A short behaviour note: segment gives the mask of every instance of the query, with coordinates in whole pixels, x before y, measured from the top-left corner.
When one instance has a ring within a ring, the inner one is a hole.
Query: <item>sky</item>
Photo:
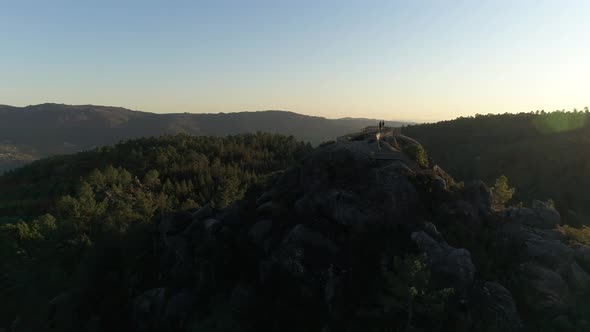
[[[23,106],[47,102],[120,106],[138,110],[162,113],[180,112],[209,113],[278,109],[331,118],[362,117],[396,120],[433,121],[479,114],[582,108],[590,104],[590,1],[554,0],[395,1],[269,0],[162,1],[142,0],[0,0],[0,104]]]

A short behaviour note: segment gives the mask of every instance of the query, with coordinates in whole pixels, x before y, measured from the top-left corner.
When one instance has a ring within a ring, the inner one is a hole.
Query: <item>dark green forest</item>
[[[174,235],[161,238],[158,224],[173,219],[172,227],[181,227],[202,211],[215,211],[220,219],[236,221],[234,238],[220,230],[214,245],[205,239],[195,244],[195,257],[200,257],[205,265],[215,261],[223,267],[217,271],[230,272],[214,278],[220,283],[238,280],[244,275],[251,275],[252,258],[251,244],[241,242],[254,222],[257,201],[279,175],[313,151],[312,146],[291,136],[257,133],[223,137],[178,135],[136,139],[79,153],[42,159],[0,175],[0,326],[16,331],[58,330],[64,332],[84,325],[89,330],[128,330],[130,326],[107,326],[105,322],[130,322],[130,308],[137,307],[130,293],[153,288],[162,278],[161,273],[173,273],[178,265],[161,269],[162,249],[155,246],[174,240]],[[572,245],[590,245],[590,209],[587,205],[590,195],[585,189],[590,185],[590,158],[586,152],[590,147],[590,113],[585,110],[570,112],[541,112],[478,116],[437,123],[403,127],[403,134],[417,139],[421,144],[404,145],[403,151],[421,169],[412,178],[425,193],[424,206],[429,206],[436,188],[431,182],[440,166],[449,173],[449,197],[475,200],[479,194],[469,180],[482,179],[490,188],[494,211],[501,211],[510,206],[533,206],[532,200],[540,200],[556,207],[562,215],[560,230]],[[430,294],[429,273],[422,257],[409,256],[394,262],[392,269],[400,273],[386,278],[386,288],[392,291],[400,313],[413,306],[405,300],[416,298],[427,311],[415,314],[441,321],[445,315],[441,304],[453,296],[446,287]],[[457,223],[458,213],[440,219],[456,222],[451,226],[439,223],[451,243],[467,247],[483,264],[480,271],[509,278],[496,268],[504,262],[479,241],[489,235],[474,222]],[[228,322],[224,330],[237,330],[224,302],[205,291],[210,307],[197,308],[199,325],[211,322]],[[357,171],[332,168],[331,160],[314,165],[331,171],[327,176]],[[583,302],[572,317],[582,322],[589,309]],[[194,281],[195,285],[207,284],[205,278]],[[384,244],[403,245],[385,238]],[[350,165],[349,159],[336,159],[344,165]],[[176,280],[168,286],[176,292]],[[458,211],[466,211],[464,205],[458,205]],[[285,188],[285,196],[294,194]],[[292,211],[280,211],[287,217]],[[311,174],[305,181],[316,179]],[[285,179],[298,178],[292,174]],[[329,148],[334,142],[323,144]]]
[[[92,306],[92,297],[101,295],[101,286],[109,287],[108,298],[101,302],[102,310],[116,310],[124,305],[125,291],[130,285],[113,285],[113,280],[119,280],[121,276],[110,275],[108,271],[126,271],[131,274],[150,270],[141,266],[149,260],[154,218],[176,210],[192,210],[208,205],[215,209],[222,208],[243,197],[250,187],[263,184],[268,176],[287,167],[311,149],[310,145],[296,141],[293,137],[259,133],[233,136],[223,138],[180,135],[132,140],[86,152],[40,160],[0,177],[0,272],[0,326],[9,326],[17,316],[16,326],[34,327],[33,321],[46,319],[51,314],[44,309],[49,301],[60,301],[55,296],[67,289],[75,289],[86,300],[84,305]],[[134,280],[128,274],[124,280]],[[61,296],[74,296],[70,293]]]
[[[590,145],[590,115],[587,107],[583,110],[547,112],[543,111],[516,114],[480,115],[435,123],[408,126],[403,128],[403,134],[417,139],[426,149],[432,159],[456,179],[465,181],[479,179],[490,185],[500,176],[505,175],[516,189],[513,199],[510,203],[517,204],[521,202],[528,207],[534,199],[545,201],[551,199],[566,222],[575,225],[590,224],[590,190]]]

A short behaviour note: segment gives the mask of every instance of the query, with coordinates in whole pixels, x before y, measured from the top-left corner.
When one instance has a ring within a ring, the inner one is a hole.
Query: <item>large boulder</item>
[[[520,281],[519,283],[520,289],[520,293],[523,303],[527,310],[538,315],[556,316],[567,311],[568,307],[568,303],[571,298],[570,290],[566,281],[557,273],[536,263],[528,262],[520,265],[518,269]]]
[[[484,214],[490,211],[492,207],[492,199],[493,199],[491,191],[487,185],[481,181],[472,181],[465,184],[464,195],[464,199],[476,206],[479,212]]]
[[[528,259],[539,263],[556,271],[562,272],[569,267],[570,262],[573,260],[573,250],[568,246],[557,240],[550,240],[542,238],[531,238],[524,241],[525,253]]]
[[[590,246],[588,246],[584,245],[578,244],[574,246],[573,245],[574,250],[574,254],[575,258],[578,263],[582,267],[587,271],[590,272]]]
[[[311,229],[305,225],[299,224],[289,231],[282,241],[281,245],[273,254],[273,259],[276,264],[289,273],[294,276],[303,277],[315,272],[321,272],[321,270],[329,267],[335,256],[339,251],[338,246],[332,241],[320,233]],[[309,270],[307,268],[314,268]]]
[[[568,275],[568,281],[572,289],[581,293],[583,293],[590,289],[590,274],[585,271],[577,262],[570,263],[570,269]]]
[[[517,332],[523,330],[522,322],[514,300],[510,292],[500,284],[496,282],[486,282],[475,287],[471,299],[474,322],[473,331],[490,332]]]
[[[162,316],[166,306],[167,290],[163,288],[157,288],[146,291],[142,294],[136,297],[133,303],[133,321],[135,324],[135,328],[139,331],[155,331],[160,327],[162,320]]]
[[[463,294],[467,293],[471,286],[474,280],[476,270],[471,258],[471,254],[466,250],[462,248],[457,249],[450,246],[444,242],[435,240],[422,231],[412,233],[411,238],[421,250],[426,254],[429,267],[431,269],[436,281],[443,287],[453,287],[457,291]]]
[[[334,191],[311,194],[307,194],[295,203],[295,208],[298,214],[304,216],[325,217],[341,225],[348,226],[357,226],[366,223],[370,217],[359,204],[361,201],[360,197],[351,192],[339,191]]]
[[[190,293],[182,292],[171,295],[169,290],[162,288],[147,290],[142,294],[136,297],[133,303],[133,320],[136,330],[145,332],[162,330],[171,331],[181,331],[185,328],[190,316],[191,316],[194,299]]]
[[[520,223],[524,225],[541,229],[553,229],[560,224],[561,218],[558,212],[554,208],[548,207],[545,204],[538,202],[534,208],[514,208],[506,209],[504,212],[505,217],[511,221]]]

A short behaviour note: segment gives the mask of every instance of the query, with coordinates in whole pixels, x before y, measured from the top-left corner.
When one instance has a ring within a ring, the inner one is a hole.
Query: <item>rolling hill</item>
[[[222,136],[260,131],[294,136],[298,139],[309,142],[315,145],[366,126],[375,124],[378,120],[349,118],[337,119],[327,119],[322,117],[308,116],[286,111],[271,111],[205,114],[180,113],[170,114],[160,114],[135,111],[118,107],[87,105],[67,105],[50,103],[23,107],[0,105],[0,172],[27,163],[32,160],[51,155],[72,153],[129,139],[182,133],[205,136]],[[400,126],[401,122],[388,122],[392,126]],[[1,147],[11,152],[2,152]]]

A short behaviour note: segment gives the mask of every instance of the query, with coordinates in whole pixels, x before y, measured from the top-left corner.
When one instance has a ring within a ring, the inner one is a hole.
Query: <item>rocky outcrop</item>
[[[506,218],[514,221],[526,226],[533,227],[540,229],[554,229],[560,222],[560,215],[555,209],[547,207],[541,202],[536,202],[532,209],[512,208],[503,211]]]
[[[252,192],[241,202],[221,211],[206,207],[192,213],[182,213],[162,218],[154,245],[161,271],[158,283],[136,295],[133,305],[134,327],[142,332],[160,329],[186,330],[188,322],[210,326],[222,326],[216,319],[237,321],[244,330],[309,331],[403,330],[410,331],[512,331],[533,330],[547,322],[576,321],[572,309],[589,283],[589,248],[584,246],[570,247],[557,227],[561,220],[555,210],[537,202],[532,208],[493,209],[491,191],[481,181],[471,182],[461,187],[437,165],[424,170],[402,151],[404,146],[420,144],[407,137],[388,137],[388,149],[371,140],[342,141],[321,147],[275,180],[262,192]]]
[[[474,319],[473,331],[492,332],[506,332],[521,331],[523,326],[517,307],[511,294],[507,289],[497,282],[485,282],[474,287],[471,300],[474,306],[474,311],[478,314]]]
[[[590,246],[580,245],[582,244],[578,244],[573,246],[575,258],[578,264],[583,267],[588,271],[590,271]]]
[[[527,262],[520,265],[517,270],[519,279],[519,284],[523,286],[521,290],[523,303],[527,309],[536,313],[543,313],[556,316],[562,313],[567,309],[567,305],[570,295],[569,287],[565,280],[557,273],[543,266],[536,263]]]
[[[552,208],[546,206],[540,202],[536,202],[532,208],[508,209],[496,213],[500,221],[498,225],[492,225],[494,230],[492,248],[501,256],[505,257],[501,265],[505,269],[505,273],[514,276],[505,280],[507,285],[519,301],[525,315],[531,317],[542,317],[542,321],[549,320],[559,317],[568,317],[568,313],[575,309],[590,283],[588,271],[580,266],[579,261],[582,246],[572,246],[567,244],[565,236],[557,227],[560,222],[559,214]]]
[[[412,240],[417,244],[421,251],[426,254],[429,266],[437,281],[441,283],[440,287],[452,287],[457,292],[463,295],[469,292],[472,286],[474,279],[476,270],[474,265],[473,265],[470,252],[462,248],[458,249],[450,246],[443,241],[436,241],[422,231],[411,233]]]

